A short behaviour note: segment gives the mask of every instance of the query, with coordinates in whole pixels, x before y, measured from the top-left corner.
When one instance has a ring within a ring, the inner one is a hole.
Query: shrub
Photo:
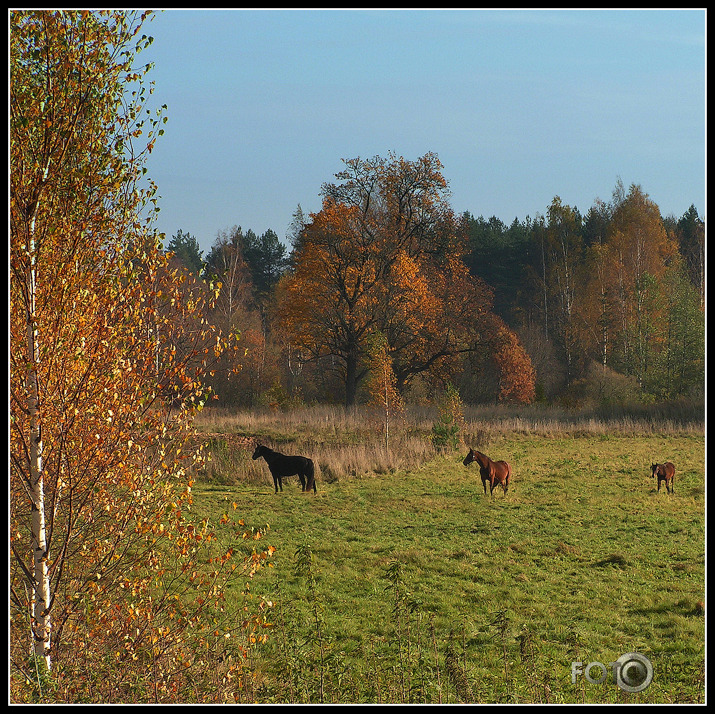
[[[462,403],[458,391],[453,385],[449,385],[441,404],[439,416],[432,426],[431,440],[435,448],[455,450],[459,448],[461,440],[461,432],[465,423]]]
[[[622,374],[605,365],[591,362],[587,368],[583,377],[573,383],[567,395],[575,402],[583,405],[600,406],[605,406],[632,403],[642,400],[643,396],[635,377]]]

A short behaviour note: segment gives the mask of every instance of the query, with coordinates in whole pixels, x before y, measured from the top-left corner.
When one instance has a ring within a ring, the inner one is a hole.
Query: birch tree
[[[638,185],[631,185],[627,196],[620,201],[614,211],[608,234],[607,247],[610,264],[614,310],[619,325],[614,348],[616,365],[619,370],[636,377],[640,385],[643,385],[654,348],[659,347],[664,337],[654,328],[659,319],[653,309],[656,294],[662,290],[664,274],[677,251],[674,241],[669,238],[665,230],[658,207]]]
[[[132,696],[167,696],[179,676],[207,647],[191,647],[183,638],[189,627],[199,631],[198,615],[221,595],[217,562],[230,562],[229,554],[211,558],[205,577],[197,554],[211,539],[207,523],[198,528],[188,522],[185,509],[191,498],[191,474],[201,454],[193,445],[192,417],[205,399],[202,377],[229,344],[201,315],[206,313],[198,293],[184,294],[181,276],[172,271],[151,226],[155,187],[144,175],[146,159],[163,127],[163,113],[147,109],[151,88],[145,82],[148,65],[136,70],[137,56],[151,41],[140,33],[147,16],[132,12],[23,11],[10,13],[11,118],[10,265],[10,643],[12,671],[41,686],[43,672],[77,672],[71,690],[120,698],[127,677],[135,683],[141,667],[144,694],[132,683]],[[188,585],[191,573],[191,591],[179,600],[177,592]]]
[[[552,329],[563,355],[567,370],[567,381],[572,380],[574,371],[575,353],[573,322],[576,305],[578,299],[577,268],[581,260],[582,249],[581,220],[577,210],[563,204],[557,195],[548,209],[548,224],[545,234],[545,268],[546,274],[545,285],[552,307]]]
[[[389,453],[390,426],[392,419],[403,411],[402,399],[397,388],[397,380],[394,373],[387,339],[384,334],[378,332],[370,336],[367,354],[369,375],[367,388],[370,395],[369,404],[377,408],[381,416],[384,429],[385,450]]]
[[[48,397],[43,379],[55,356],[48,348],[67,298],[75,305],[87,297],[75,280],[91,265],[107,274],[120,250],[119,241],[134,233],[135,207],[141,199],[134,189],[142,159],[131,144],[142,132],[143,119],[136,117],[147,91],[131,63],[134,54],[148,45],[148,38],[136,38],[142,19],[116,14],[102,17],[86,12],[12,12],[11,19],[11,314],[13,330],[11,391],[14,427],[23,451],[11,455],[30,503],[33,560],[27,571],[32,607],[32,629],[35,655],[51,667],[52,601],[49,546],[47,531],[47,470],[44,451],[48,425],[44,409]],[[117,112],[126,80],[137,82],[137,99],[121,117]],[[86,347],[81,338],[78,351]]]

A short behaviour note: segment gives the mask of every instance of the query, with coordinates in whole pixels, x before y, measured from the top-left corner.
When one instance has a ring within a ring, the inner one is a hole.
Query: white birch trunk
[[[31,597],[33,643],[32,650],[36,658],[44,660],[47,668],[51,669],[50,645],[51,641],[51,622],[50,618],[51,588],[48,572],[48,559],[46,531],[42,434],[41,429],[39,372],[40,361],[39,336],[36,313],[36,249],[34,235],[37,210],[35,205],[29,229],[28,251],[29,257],[28,284],[27,345],[30,362],[28,405],[30,428],[29,494],[31,501],[31,537],[33,553],[33,591]]]

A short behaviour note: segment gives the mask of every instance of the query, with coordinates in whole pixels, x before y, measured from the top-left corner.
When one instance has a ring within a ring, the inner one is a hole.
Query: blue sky
[[[665,214],[679,217],[693,204],[705,216],[705,11],[494,11],[166,10],[142,28],[155,42],[139,59],[154,62],[155,103],[168,105],[168,121],[147,166],[161,197],[157,228],[170,238],[179,228],[194,235],[207,252],[219,232],[236,224],[260,234],[270,228],[283,240],[298,203],[306,214],[321,209],[321,184],[334,180],[344,158],[387,156],[391,151],[412,161],[430,151],[437,153],[450,186],[453,210],[511,221],[545,213],[555,195],[585,214],[597,198],[608,201],[617,182],[640,184]]]

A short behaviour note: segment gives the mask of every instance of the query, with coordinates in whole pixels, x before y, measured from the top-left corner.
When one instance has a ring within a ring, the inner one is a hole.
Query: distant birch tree
[[[383,423],[384,431],[385,449],[389,452],[390,427],[393,419],[403,411],[403,403],[397,387],[397,380],[393,368],[387,340],[384,334],[378,332],[370,336],[368,343],[367,357],[368,367],[368,391],[370,396],[369,404],[379,410]]]

